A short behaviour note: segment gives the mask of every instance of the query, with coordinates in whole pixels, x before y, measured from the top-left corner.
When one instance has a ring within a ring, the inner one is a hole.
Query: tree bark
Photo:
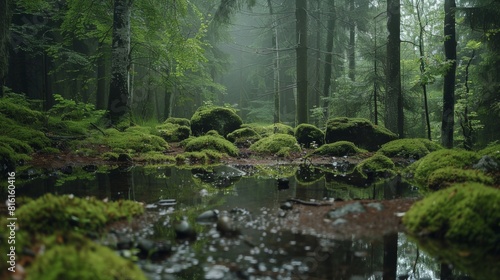
[[[9,62],[8,64],[9,50],[8,46],[9,40],[9,30],[11,22],[11,17],[10,0],[0,0],[0,98],[4,96],[4,91],[3,87],[5,83],[6,76],[7,76],[8,68]]]
[[[113,29],[112,39],[111,62],[111,76],[110,89],[108,101],[108,117],[112,125],[113,125],[119,122],[125,117],[130,118],[128,78],[130,62],[130,23],[132,0],[114,0],[114,6]]]
[[[349,34],[348,55],[348,63],[349,67],[348,76],[351,81],[355,81],[355,70],[356,66],[355,55],[355,32],[356,26],[355,22],[353,18],[349,18]],[[347,1],[349,6],[349,11],[352,16],[354,13],[354,0],[349,0],[351,1]]]
[[[323,91],[325,114],[326,119],[330,118],[329,117],[329,104],[331,81],[332,77],[333,51],[334,36],[335,20],[335,13],[334,0],[330,1],[330,13],[327,25],[326,52],[325,56],[324,75],[324,80]]]
[[[456,44],[455,25],[455,11],[456,5],[455,0],[445,0],[444,5],[445,16],[444,23],[444,37],[445,35],[444,47],[446,62],[449,63],[449,67],[444,76],[443,99],[443,108],[441,132],[441,141],[443,146],[447,148],[453,148],[454,116],[455,94],[456,59]]]
[[[403,102],[401,88],[400,55],[400,0],[387,0],[387,7],[388,20],[387,25],[388,33],[387,44],[387,61],[386,84],[386,109],[385,126],[390,130],[398,134],[401,139],[403,137],[404,129]]]
[[[98,52],[100,52],[99,57],[97,63],[97,80],[96,103],[96,109],[103,110],[107,108],[106,103],[106,92],[107,71],[106,66],[107,58],[109,58],[107,48],[101,43],[99,43]]]
[[[296,50],[297,92],[297,103],[296,107],[297,113],[297,124],[308,123],[308,89],[307,66],[307,0],[296,0],[296,32],[297,46]]]
[[[281,107],[280,100],[280,75],[279,71],[280,63],[279,49],[278,34],[278,27],[277,18],[274,13],[272,5],[271,0],[267,0],[269,11],[272,18],[272,29],[273,34],[271,40],[272,40],[271,44],[275,54],[273,57],[273,79],[274,101],[274,123],[278,123],[281,121],[280,114]]]

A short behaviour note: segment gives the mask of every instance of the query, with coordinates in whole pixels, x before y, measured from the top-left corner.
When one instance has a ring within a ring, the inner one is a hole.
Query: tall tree
[[[130,62],[130,39],[131,35],[130,30],[130,24],[132,0],[114,0],[114,7],[113,28],[112,37],[111,70],[111,76],[110,89],[108,103],[108,117],[112,124],[116,124],[121,121],[123,117],[129,117],[130,112],[129,101],[129,86],[128,81]]]
[[[449,148],[453,148],[454,117],[455,95],[456,58],[457,56],[456,46],[455,21],[455,11],[456,5],[455,0],[445,0],[444,5],[445,16],[444,23],[444,38],[445,36],[444,47],[445,55],[448,66],[447,70],[444,76],[443,97],[443,110],[442,115],[441,138],[442,146]]]
[[[403,101],[401,87],[400,54],[400,16],[400,0],[387,0],[387,14],[388,18],[387,25],[388,34],[387,43],[386,88],[386,109],[385,126],[390,130],[398,134],[401,139],[404,133]]]
[[[326,47],[325,52],[324,77],[323,91],[325,114],[326,119],[330,118],[329,117],[329,105],[331,82],[332,75],[333,53],[334,34],[335,24],[335,1],[333,0],[329,2],[330,6],[330,12],[328,16],[327,29]]]
[[[273,57],[273,73],[274,107],[274,123],[279,123],[281,118],[280,117],[280,70],[279,72],[280,63],[278,33],[278,25],[277,18],[274,12],[271,0],[267,0],[269,12],[272,18],[272,34],[271,38],[272,42],[272,47],[275,53]]]
[[[296,106],[297,124],[308,123],[308,88],[307,65],[307,0],[295,0],[296,8],[295,14],[296,18],[296,35],[297,45],[296,52],[297,94]]]
[[[9,40],[8,41],[9,35],[9,30],[11,18],[10,0],[0,0],[0,97],[3,97],[4,93],[4,89],[3,88],[8,69],[8,54],[9,50],[8,46]]]

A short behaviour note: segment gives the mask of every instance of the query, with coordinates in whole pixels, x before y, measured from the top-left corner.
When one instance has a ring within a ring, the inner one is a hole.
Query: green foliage
[[[489,156],[493,158],[494,158],[497,163],[500,163],[500,144],[494,143],[479,151],[478,152],[479,155],[482,156],[488,155]]]
[[[37,199],[29,202],[18,209],[17,214],[21,230],[33,233],[42,233],[49,234],[55,231],[69,232],[70,231],[76,231],[84,233],[93,233],[102,231],[107,223],[134,216],[143,213],[144,209],[139,203],[127,200],[112,202],[105,202],[92,198],[80,198],[70,195],[56,196],[51,194],[47,194]]]
[[[479,183],[466,183],[462,184],[456,184],[450,187],[431,194],[422,200],[414,204],[403,218],[403,222],[410,233],[414,235],[424,235],[438,239],[444,239],[455,242],[460,242],[478,245],[478,244],[490,246],[498,251],[500,248],[500,225],[498,222],[500,219],[500,211],[498,211],[498,201],[500,201],[500,191],[483,185]]]
[[[243,127],[232,132],[227,135],[227,139],[232,142],[236,144],[238,146],[248,146],[254,143],[260,139],[261,139],[261,137],[256,131],[249,127]]]
[[[387,175],[392,176],[396,174],[394,170],[395,166],[394,162],[389,158],[381,154],[377,153],[371,157],[366,159],[362,161],[355,167],[355,171],[362,175],[364,178],[368,177],[368,174],[373,174],[376,176],[382,176],[387,177]]]
[[[223,158],[223,154],[216,150],[210,149],[206,149],[201,151],[187,152],[182,153],[175,156],[175,161],[179,164],[185,164],[189,162],[191,164],[198,164],[203,165],[210,164],[218,162]]]
[[[166,122],[165,123],[156,127],[160,136],[166,141],[169,142],[178,142],[188,138],[191,134],[191,130],[189,126],[181,125],[176,123]]]
[[[303,145],[306,147],[316,146],[320,146],[323,145],[324,141],[324,132],[320,130],[320,129],[313,125],[307,124],[301,124],[296,127],[294,135],[297,140],[299,144]]]
[[[28,107],[29,103],[22,97],[16,94],[12,94],[0,99],[0,114],[10,119],[19,124],[31,126],[41,125],[46,119],[44,115],[40,112],[32,109]]]
[[[445,167],[466,168],[470,167],[480,159],[479,155],[477,153],[463,150],[445,149],[439,150],[429,154],[415,162],[406,169],[412,173],[414,173],[414,181],[420,186],[426,186],[429,176],[437,169]]]
[[[313,155],[318,155],[339,156],[343,156],[352,155],[360,153],[366,153],[367,151],[363,149],[358,148],[354,143],[347,141],[340,141],[333,143],[325,144],[318,148],[314,150]]]
[[[178,118],[170,117],[165,120],[164,124],[169,123],[173,124],[177,124],[181,126],[185,126],[190,127],[191,125],[190,120],[186,118]]]
[[[352,142],[357,146],[373,151],[378,150],[380,146],[390,141],[397,139],[396,135],[383,127],[373,125],[369,120],[360,118],[350,118],[341,117],[337,118],[328,119],[325,135],[325,143],[333,143],[339,141],[348,141]]]
[[[284,134],[274,134],[263,138],[259,140],[250,146],[250,150],[261,153],[275,154],[281,156],[288,156],[290,152],[298,152],[302,151],[296,140],[292,135]]]
[[[53,94],[56,104],[47,112],[51,115],[55,115],[59,116],[63,120],[68,120],[79,121],[93,116],[96,114],[102,114],[102,112],[96,112],[94,105],[89,103],[77,102],[71,99],[66,99],[62,97],[62,96],[58,94]]]
[[[191,129],[194,135],[198,136],[203,134],[211,130],[216,130],[220,135],[225,136],[230,133],[239,128],[242,124],[242,120],[236,113],[233,109],[222,107],[206,106],[198,108],[191,118]]]
[[[232,143],[220,136],[219,137],[211,135],[205,135],[200,137],[190,138],[186,143],[185,150],[188,152],[193,152],[197,151],[200,152],[206,150],[214,150],[223,153],[225,153],[233,157],[238,155],[239,151],[237,147]]]
[[[432,172],[429,176],[427,184],[428,188],[432,190],[437,190],[446,188],[456,183],[471,182],[476,182],[481,183],[485,185],[493,185],[494,179],[485,174],[481,171],[473,169],[463,169],[451,167],[443,167]]]
[[[273,134],[283,134],[294,135],[294,129],[290,126],[285,124],[279,123],[271,124],[271,125],[255,123],[251,123],[249,124],[245,124],[241,126],[243,127],[247,127],[252,129],[260,135],[260,136],[265,137],[269,136]]]
[[[137,153],[153,151],[162,151],[170,149],[168,145],[161,137],[151,134],[152,128],[135,126],[128,128],[122,132],[112,128],[105,130],[106,136],[105,136],[100,133],[95,133],[94,136],[86,140],[91,144],[109,146],[114,151],[133,153]]]
[[[113,250],[73,234],[69,236],[65,236],[65,243],[61,243],[56,241],[48,242],[46,251],[38,256],[33,263],[28,269],[26,275],[27,280],[35,279],[58,280],[56,279],[79,280],[106,280],[123,279],[125,280],[146,279],[142,271],[134,264],[129,261],[122,258]]]
[[[49,146],[51,142],[42,132],[30,127],[29,125],[17,123],[1,114],[0,115],[0,123],[2,123],[2,128],[1,135],[18,140],[18,142],[23,142],[29,145],[35,149],[40,149],[44,147]]]
[[[413,138],[411,139],[397,139],[382,145],[382,147],[377,151],[389,157],[402,157],[409,158],[418,159],[432,152],[443,148],[438,144],[427,139],[421,138]]]
[[[175,157],[163,154],[164,153],[153,151],[149,151],[151,152],[147,152],[140,155],[137,160],[149,163],[172,163],[176,162]]]

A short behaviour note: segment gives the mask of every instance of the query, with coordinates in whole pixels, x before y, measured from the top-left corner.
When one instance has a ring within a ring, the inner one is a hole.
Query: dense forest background
[[[161,122],[170,116],[190,118],[199,106],[212,104],[236,108],[245,122],[298,124],[310,123],[323,127],[328,118],[338,116],[361,117],[388,128],[402,137],[421,137],[439,141],[448,147],[457,146],[469,149],[482,146],[499,138],[500,128],[500,3],[495,0],[390,0],[384,1],[362,0],[298,0],[294,1],[258,0],[185,1],[135,0],[95,1],[85,0],[0,0],[0,62],[1,94],[22,93],[31,99],[41,100],[39,107],[48,111],[59,97],[93,105],[98,109],[106,111],[111,124],[124,116],[138,123]]]

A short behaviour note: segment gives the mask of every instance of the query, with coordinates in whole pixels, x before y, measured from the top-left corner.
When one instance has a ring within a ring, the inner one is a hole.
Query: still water
[[[136,261],[150,279],[471,279],[463,272],[428,255],[402,233],[363,239],[352,238],[337,240],[328,236],[300,234],[281,222],[286,214],[280,207],[289,198],[320,201],[325,198],[358,199],[384,199],[419,196],[417,189],[395,180],[375,184],[346,176],[335,166],[300,167],[296,166],[279,165],[271,167],[237,166],[218,166],[207,169],[191,168],[180,168],[172,166],[126,167],[102,171],[89,167],[72,171],[65,175],[60,173],[29,179],[18,191],[24,195],[35,197],[48,193],[98,197],[102,199],[131,199],[142,202],[156,219],[138,229],[124,229],[119,234],[126,235],[135,240],[145,239],[171,246],[171,252],[165,256],[153,259],[140,258]],[[239,234],[234,236],[222,236],[215,223],[197,224],[195,218],[208,209],[230,214],[232,224],[238,228]],[[176,240],[174,228],[182,219],[186,219],[197,233],[196,240]],[[158,204],[160,200],[176,202],[166,205]],[[131,252],[119,252],[127,256]]]

